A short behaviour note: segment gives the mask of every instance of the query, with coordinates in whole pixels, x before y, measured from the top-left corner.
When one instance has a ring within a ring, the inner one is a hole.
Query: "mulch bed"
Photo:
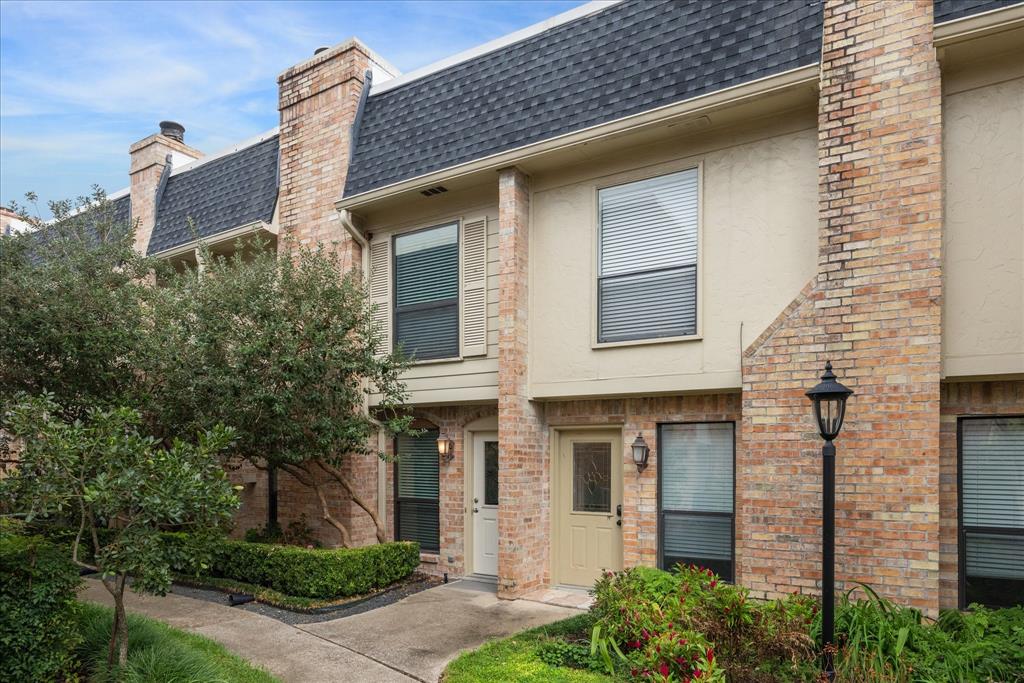
[[[442,584],[442,580],[438,577],[416,572],[408,577],[380,591],[364,595],[351,596],[330,605],[301,611],[290,610],[256,601],[234,607],[276,619],[281,622],[294,625],[327,621],[365,612],[394,603],[406,597]],[[228,592],[217,588],[202,585],[201,580],[186,583],[176,580],[170,592],[187,597],[228,605]]]

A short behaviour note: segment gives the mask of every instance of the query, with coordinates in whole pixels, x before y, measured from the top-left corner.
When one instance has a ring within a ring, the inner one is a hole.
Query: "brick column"
[[[499,597],[514,598],[545,583],[549,574],[550,537],[549,492],[550,483],[547,438],[540,407],[528,399],[528,259],[529,251],[530,195],[528,178],[518,168],[507,168],[499,172],[499,248],[500,260],[499,289],[499,508],[498,519],[499,553],[498,561]]]
[[[935,614],[939,604],[939,429],[942,202],[941,85],[932,37],[932,1],[829,0],[825,2],[819,118],[819,258],[817,277],[744,354],[743,444],[737,468],[738,579],[760,595],[774,596],[797,587],[815,588],[820,580],[820,445],[803,392],[814,383],[829,358],[843,382],[858,392],[849,402],[846,424],[838,440],[836,566],[838,585],[855,579],[871,584],[885,595]]]
[[[136,223],[135,249],[143,255],[147,252],[156,217],[156,194],[162,176],[168,164],[168,157],[176,153],[185,157],[186,161],[200,158],[202,153],[181,141],[159,134],[153,134],[131,145],[129,149],[130,159],[130,195],[131,217]]]
[[[373,63],[369,52],[358,40],[350,39],[284,71],[279,77],[280,143],[279,221],[282,234],[292,237],[301,245],[313,246],[317,243],[334,244],[346,268],[360,265],[360,249],[343,228],[334,204],[343,194],[350,154],[350,136],[366,73]],[[281,240],[280,248],[287,248],[287,241]]]

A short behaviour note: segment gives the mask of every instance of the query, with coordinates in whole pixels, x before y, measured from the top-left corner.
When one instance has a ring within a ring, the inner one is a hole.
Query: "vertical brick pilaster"
[[[168,156],[176,153],[195,160],[202,156],[201,152],[179,141],[160,134],[156,134],[147,137],[131,145],[129,149],[130,161],[130,194],[131,218],[136,224],[135,248],[139,253],[146,254],[156,219],[156,194],[161,178],[168,163]]]
[[[886,595],[936,614],[939,604],[939,427],[942,199],[941,87],[932,34],[933,17],[931,0],[825,0],[819,110],[819,261],[816,281],[744,355],[743,449],[738,459],[738,579],[761,595],[776,595],[801,586],[814,587],[820,579],[820,448],[804,393],[830,358],[841,380],[858,392],[849,402],[846,425],[837,443],[837,580],[869,582]]]
[[[498,589],[500,597],[512,598],[546,583],[549,572],[550,536],[549,493],[550,484],[547,434],[540,406],[528,399],[528,269],[530,218],[530,194],[528,177],[516,168],[507,168],[499,172],[499,246],[500,260],[499,289],[499,451],[500,455],[498,532],[499,536]]]

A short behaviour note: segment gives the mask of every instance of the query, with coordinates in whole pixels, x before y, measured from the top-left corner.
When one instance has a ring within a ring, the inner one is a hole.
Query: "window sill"
[[[696,334],[694,335],[689,335],[648,339],[629,340],[616,342],[592,342],[591,348],[595,350],[611,348],[615,348],[635,346],[643,346],[657,344],[663,344],[694,341],[702,341],[702,335]]]
[[[459,356],[445,358],[433,359],[418,361],[413,361],[409,364],[412,367],[438,364],[458,362],[463,361],[463,357]]]

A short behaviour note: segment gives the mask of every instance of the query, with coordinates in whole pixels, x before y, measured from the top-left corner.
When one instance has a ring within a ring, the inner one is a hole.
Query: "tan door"
[[[621,504],[622,500],[622,437],[619,431],[581,431],[561,431],[559,438],[556,486],[554,499],[555,531],[553,538],[555,563],[555,583],[590,587],[604,569],[616,571],[622,568]]]

